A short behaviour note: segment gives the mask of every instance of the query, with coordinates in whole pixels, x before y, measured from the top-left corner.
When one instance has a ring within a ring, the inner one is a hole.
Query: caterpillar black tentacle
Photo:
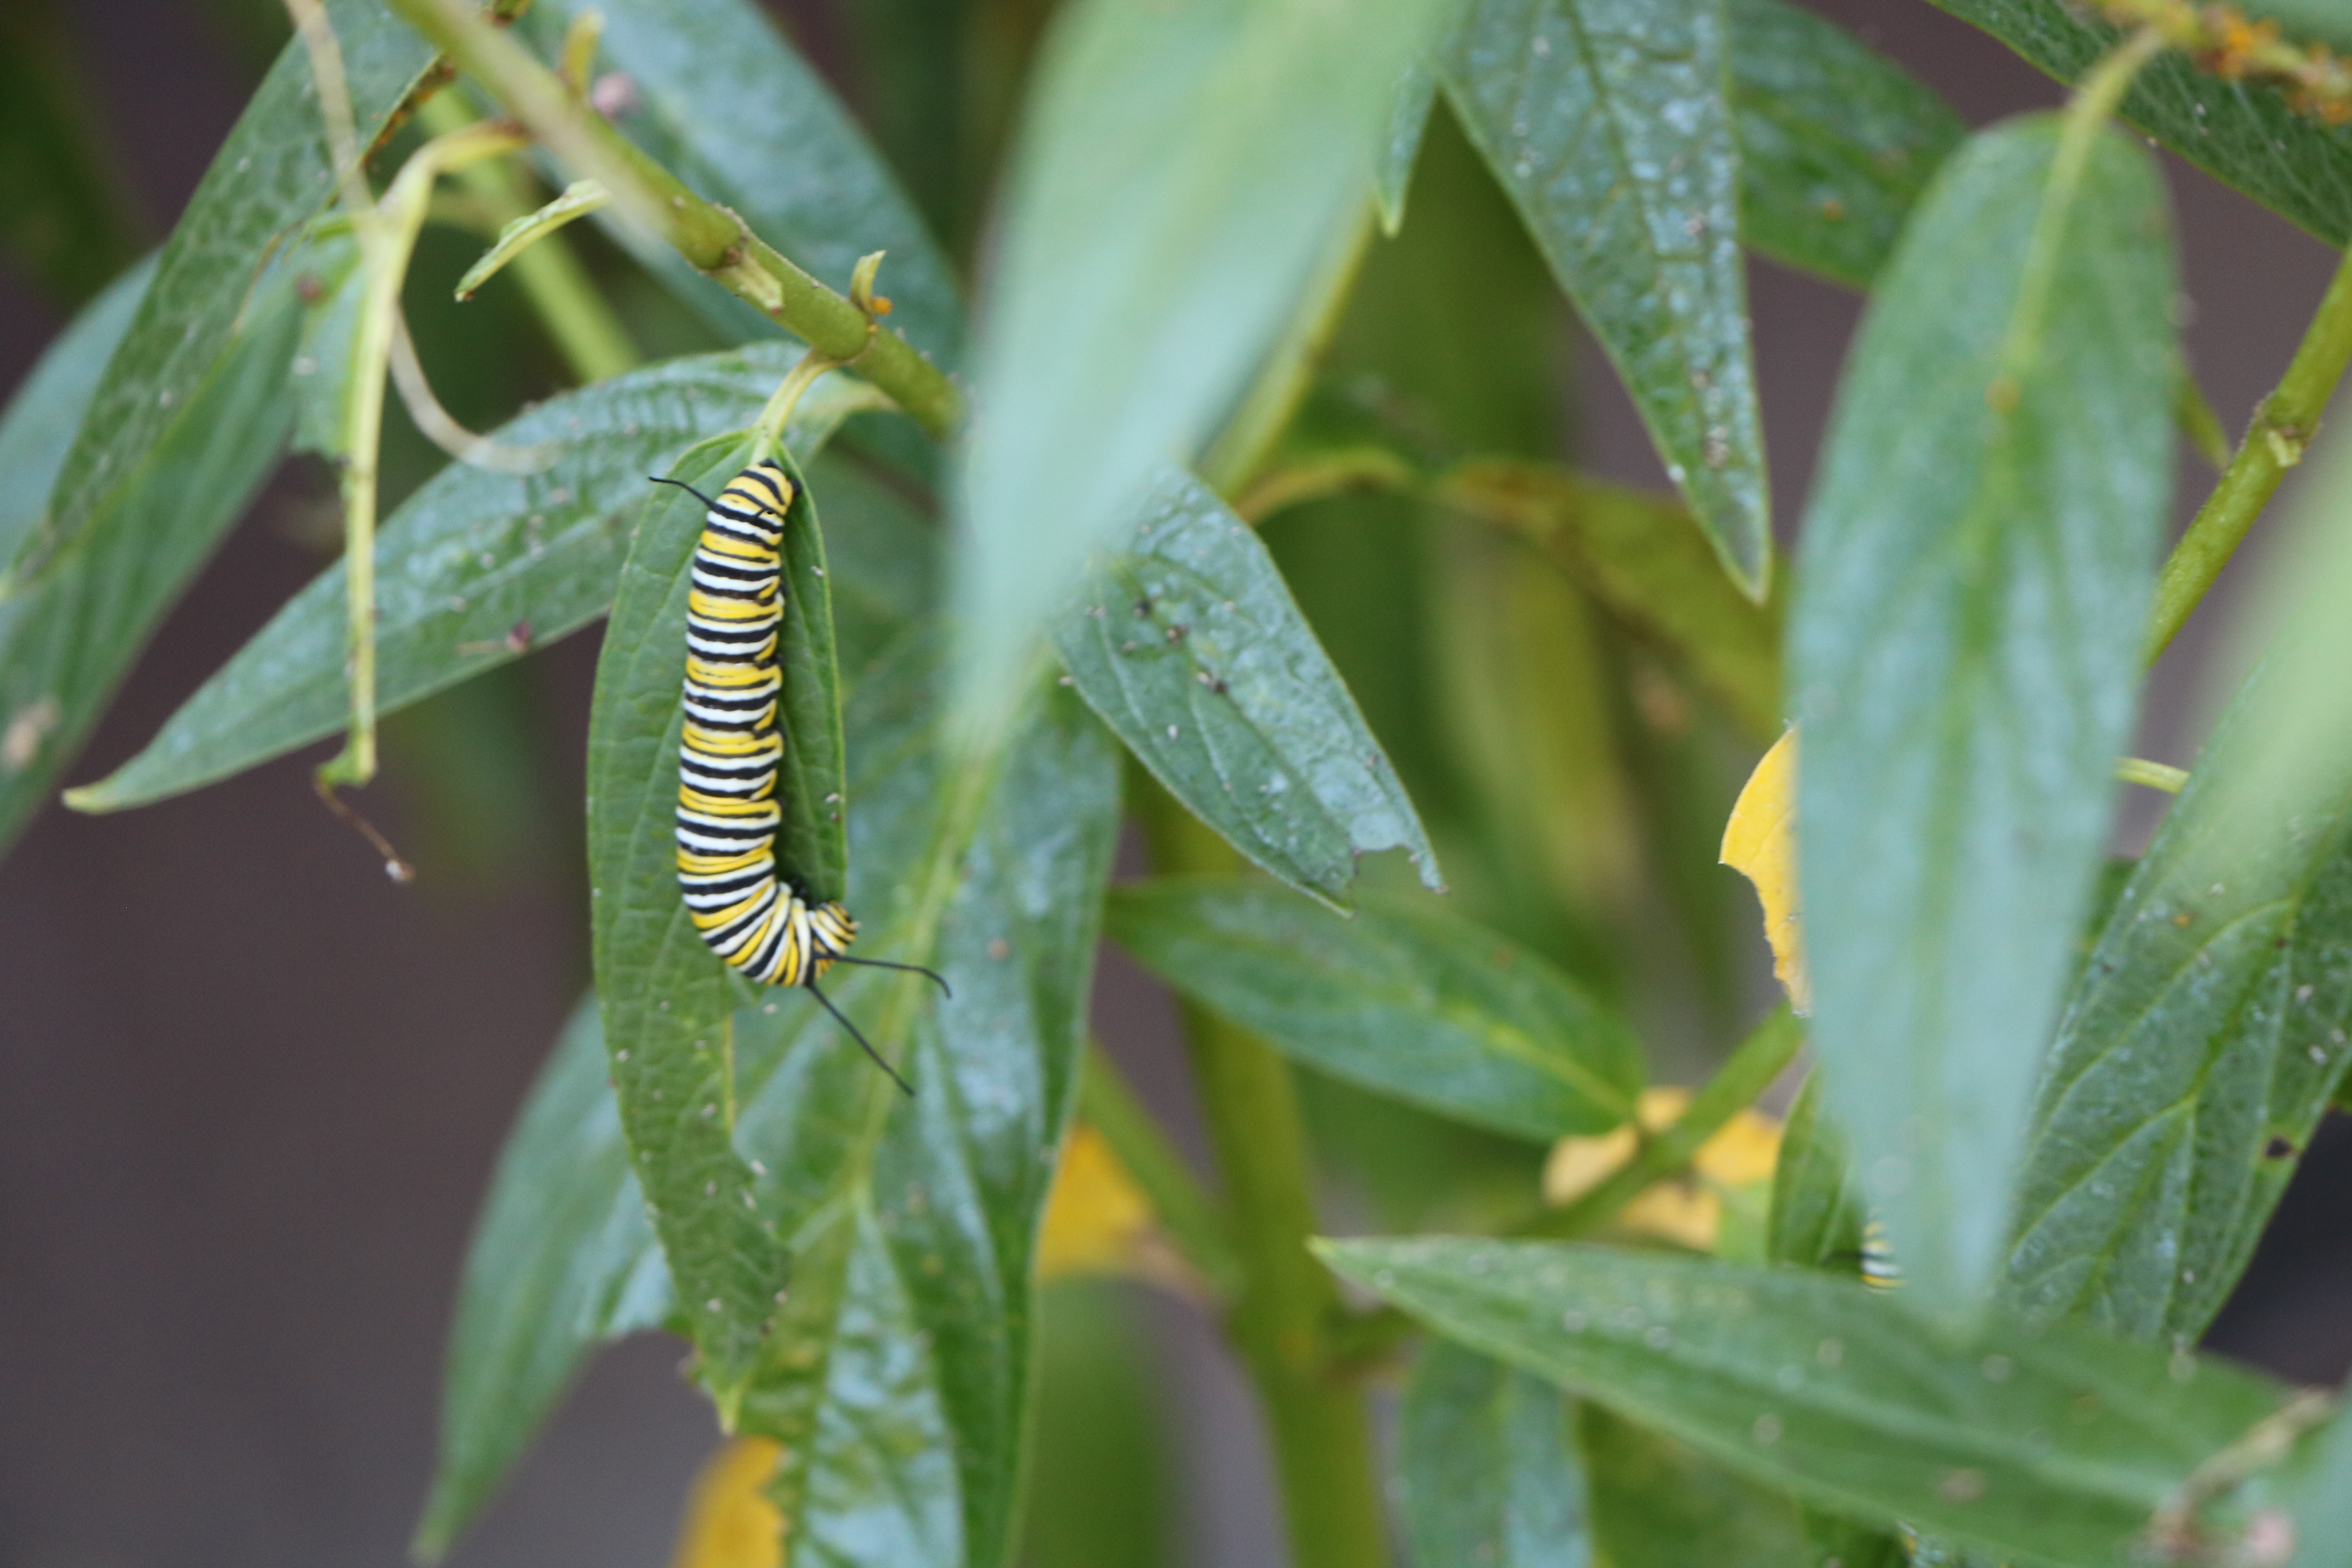
[[[709,509],[691,567],[677,833],[679,881],[689,918],[713,952],[754,982],[807,988],[902,1089],[909,1087],[814,984],[835,962],[898,968],[927,974],[946,990],[946,981],[918,965],[845,957],[858,926],[840,900],[812,901],[797,880],[780,873],[774,848],[782,816],[775,795],[783,742],[778,721],[782,679],[778,658],[782,616],[782,545],[793,485],[780,465],[764,461],[740,471],[712,499],[679,480],[662,479],[698,495]]]
[[[806,983],[806,988],[835,1020],[859,1045],[870,1060],[896,1083],[900,1089],[910,1096],[913,1092],[911,1087],[875,1048],[861,1032],[816,985],[813,975]]]
[[[852,965],[887,968],[922,974],[935,983],[947,999],[953,1000],[953,992],[947,981],[937,973],[923,966],[891,961],[836,954],[833,962]]]

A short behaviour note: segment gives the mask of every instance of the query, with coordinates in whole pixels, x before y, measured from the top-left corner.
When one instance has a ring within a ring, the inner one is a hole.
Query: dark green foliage
[[[2135,1563],[2148,1518],[2189,1471],[2285,1405],[2286,1391],[2221,1364],[2069,1331],[1994,1323],[1969,1340],[1938,1341],[1887,1293],[1803,1270],[1762,1269],[1600,1247],[1433,1239],[1325,1244],[1324,1253],[1345,1276],[1381,1292],[1461,1342],[1564,1384],[1748,1477],[1843,1514],[1953,1535],[2023,1563],[2123,1565]],[[2222,1512],[2214,1527],[2244,1530],[2243,1508]]]
[[[1345,920],[1262,883],[1168,880],[1121,889],[1111,907],[1110,932],[1129,952],[1195,999],[1249,1026],[1281,1048],[1324,1070],[1490,1129],[1538,1139],[1604,1131],[1627,1118],[1641,1082],[1640,1048],[1629,1029],[1539,958],[1502,938],[1424,905],[1383,900]]]
[[[702,505],[647,475],[723,484],[797,352],[779,332],[858,321],[842,301],[747,303],[732,253],[695,265],[623,216],[566,231],[467,307],[446,281],[530,190],[446,184],[402,294],[421,358],[457,415],[546,463],[526,475],[450,462],[390,400],[372,636],[387,759],[429,852],[487,891],[584,829],[595,982],[514,1125],[457,1289],[438,1467],[416,1547],[438,1557],[507,1479],[589,1358],[618,1334],[670,1330],[725,1430],[773,1438],[788,1568],[1157,1568],[1173,1560],[1175,1463],[1129,1284],[1039,1284],[1040,1229],[1076,1110],[1101,934],[1176,993],[1217,1170],[1202,1181],[1132,1094],[1089,1079],[1086,1110],[1162,1212],[1113,1255],[1223,1326],[1259,1397],[1297,1568],[1458,1568],[2224,1563],[2340,1568],[2347,1429],[2187,1347],[2232,1290],[2352,1055],[2352,751],[2341,722],[2347,552],[2240,697],[2138,865],[2105,863],[2174,455],[2176,268],[2157,168],[2091,98],[1973,135],[1901,68],[1784,0],[877,0],[819,47],[842,99],[751,0],[604,0],[588,96],[630,142],[829,289],[882,249],[875,323],[959,374],[933,442],[894,343],[812,386],[790,419],[781,861],[862,921],[855,955],[935,969],[834,968],[824,993],[915,1087],[903,1096],[814,995],[753,989],[707,952],[677,899],[673,843],[686,588]],[[0,23],[0,245],[59,297],[95,294],[0,417],[0,843],[43,803],[174,596],[293,444],[339,462],[367,322],[307,51],[285,47],[159,254],[125,272],[129,229],[79,87],[30,9]],[[292,598],[131,761],[69,804],[127,809],[244,773],[350,722],[353,574],[339,562]],[[1788,1067],[1801,1026],[1758,1005],[1751,898],[1715,859],[1738,773],[1794,717],[1813,1070],[1788,1112],[1767,1219],[1711,1133]],[[1872,292],[1786,592],[1774,590],[1745,266],[1753,254]],[[2160,51],[2116,98],[2126,119],[2331,240],[2352,230],[2352,134]],[[551,185],[577,175],[562,119],[459,30],[434,68],[421,0],[330,0],[373,187],[415,147],[421,86],[529,123]],[[1683,499],[1613,487],[1576,468],[1571,312],[1614,364]],[[517,657],[604,618],[583,803],[552,800],[542,679]],[[2071,81],[2116,35],[2062,0],[1938,0]],[[1361,1390],[1410,1356],[1381,1511]],[[540,0],[507,36],[544,62],[587,37],[584,2]],[[2317,531],[2343,539],[2352,468],[2331,459],[2305,482]],[[2320,406],[2308,388],[2248,449],[2293,467]],[[1161,874],[1109,886],[1124,804]],[[1679,1125],[1630,1131],[1651,1083],[1695,1085]],[[1891,1232],[1901,1289],[1855,1280],[1869,1220]],[[583,387],[556,375],[635,344],[662,355]],[[1368,1223],[1490,1235],[1317,1241]],[[2309,360],[2352,333],[2325,305]]]
[[[1444,68],[1450,99],[1594,334],[1609,353],[1675,478],[1735,579],[1759,597],[1768,584],[1770,551],[1760,416],[1756,402],[1738,247],[1739,163],[1727,91],[1726,26],[1720,7],[1698,0],[1475,0],[1450,48]]]
[[[1097,563],[1053,626],[1054,642],[1079,691],[1169,791],[1276,877],[1329,901],[1341,898],[1359,856],[1397,847],[1409,850],[1426,886],[1441,886],[1433,851],[1404,791],[1253,531],[1189,475],[1167,474],[1143,512],[1129,552]]]
[[[2235,82],[2200,70],[2186,58],[2159,55],[2143,70],[2122,106],[2122,115],[2192,163],[2335,246],[2352,238],[2352,130],[2296,111],[2277,89]],[[2119,29],[2086,17],[2062,0],[1932,0],[1937,5],[1993,35],[2039,68],[2063,81],[2074,81],[2121,37]]]

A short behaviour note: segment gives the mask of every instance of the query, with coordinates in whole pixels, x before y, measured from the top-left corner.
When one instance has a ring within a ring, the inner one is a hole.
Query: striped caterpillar
[[[859,927],[841,900],[812,901],[803,884],[778,868],[774,842],[782,822],[776,790],[784,742],[778,723],[782,678],[778,658],[783,608],[782,555],[785,517],[794,497],[793,480],[778,464],[763,461],[738,472],[714,500],[677,479],[656,479],[690,491],[709,509],[691,567],[676,835],[679,881],[688,913],[707,945],[725,963],[756,983],[806,988],[903,1090],[908,1084],[818,987],[817,981],[836,963],[922,973],[947,991],[945,980],[921,966],[847,956]]]

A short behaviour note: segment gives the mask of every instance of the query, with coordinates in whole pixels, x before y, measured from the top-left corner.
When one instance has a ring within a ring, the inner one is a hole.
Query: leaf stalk
[[[2256,408],[2251,426],[2220,479],[2160,570],[2144,647],[2144,661],[2152,664],[2164,652],[2221,574],[2290,468],[2298,463],[2352,357],[2352,254],[2347,254],[2337,268],[2281,381]]]
[[[739,216],[692,193],[675,174],[630,142],[510,37],[456,0],[390,0],[391,7],[493,97],[509,114],[579,175],[597,179],[624,215],[668,243],[694,267],[741,297],[819,353],[858,370],[934,437],[945,437],[961,419],[962,400],[952,382],[897,333],[872,331],[868,317],[849,299],[831,289],[751,234]]]

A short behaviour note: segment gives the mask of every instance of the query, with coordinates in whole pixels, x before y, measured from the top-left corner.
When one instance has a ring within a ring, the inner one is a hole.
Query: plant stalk
[[[518,42],[456,0],[389,0],[393,7],[576,174],[596,178],[611,194],[616,208],[670,245],[693,266],[741,297],[825,357],[857,370],[935,437],[946,437],[961,418],[961,397],[950,380],[895,332],[878,330],[852,300],[820,282],[754,236],[735,213],[704,200],[582,102],[555,73],[532,58]]]
[[[561,235],[548,235],[516,255],[509,266],[533,311],[574,377],[584,384],[633,370],[642,360],[623,324],[600,294],[576,251]],[[456,181],[478,205],[494,226],[502,226],[534,211],[517,174],[502,162],[484,162],[457,172]],[[439,136],[460,128],[471,118],[455,92],[442,91],[427,99],[418,109],[418,123],[429,136]]]
[[[2162,654],[2211,586],[2290,468],[2299,463],[2352,356],[2352,254],[2347,254],[2333,277],[2312,321],[2279,384],[2257,407],[2252,424],[2223,474],[2164,564],[2158,584],[2144,648],[2144,660],[2151,664]]]
[[[1229,1304],[1242,1287],[1243,1271],[1223,1218],[1097,1042],[1090,1045],[1083,1060],[1078,1092],[1078,1115],[1099,1133],[1149,1203],[1157,1223],[1181,1258],[1221,1304]]]
[[[1341,1312],[1337,1286],[1306,1245],[1317,1229],[1310,1192],[1308,1154],[1289,1066],[1263,1042],[1203,1009],[1179,1003],[1191,1059],[1223,1182],[1241,1280],[1224,1326],[1259,1394],[1276,1461],[1294,1568],[1386,1568],[1389,1557],[1368,1421],[1360,1393],[1332,1374],[1327,1335]],[[1156,785],[1137,803],[1156,869],[1173,874],[1231,873],[1239,868],[1235,853]]]

